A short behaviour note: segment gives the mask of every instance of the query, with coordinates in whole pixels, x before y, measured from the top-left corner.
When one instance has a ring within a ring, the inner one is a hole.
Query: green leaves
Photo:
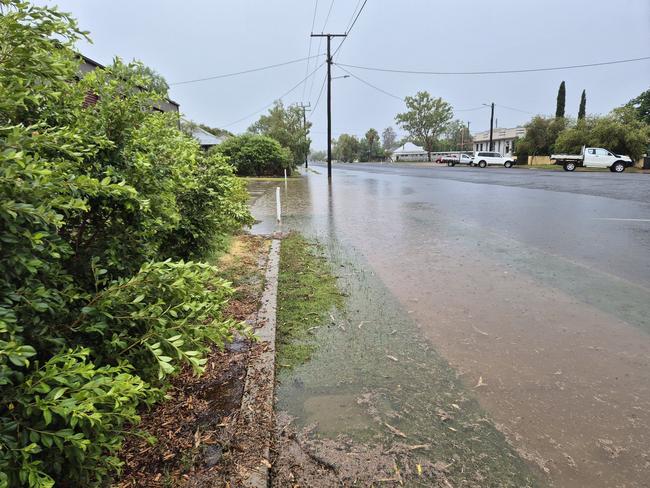
[[[433,98],[428,92],[424,91],[416,93],[413,97],[407,96],[405,100],[407,111],[396,116],[396,121],[403,129],[407,131],[414,142],[420,144],[429,152],[433,151],[437,137],[444,132],[453,118],[453,111],[451,105],[440,98]]]
[[[226,235],[251,222],[245,188],[223,156],[202,154],[198,143],[178,130],[178,115],[151,111],[167,90],[163,79],[141,64],[116,61],[113,66],[79,77],[79,56],[72,51],[74,41],[85,36],[70,17],[54,9],[13,0],[1,0],[0,35],[0,353],[0,486],[48,487],[60,482],[73,486],[99,485],[120,467],[118,452],[128,426],[138,424],[137,409],[161,398],[166,377],[188,366],[200,375],[211,343],[221,347],[239,325],[224,319],[220,313],[232,290],[209,265],[179,259],[202,259]],[[98,95],[97,104],[83,105],[88,92]]]
[[[278,141],[273,138],[264,135],[245,134],[232,137],[227,139],[214,149],[216,153],[226,157],[235,168],[238,175],[243,176],[281,176],[286,168],[290,174],[293,164],[291,150],[282,147]]]

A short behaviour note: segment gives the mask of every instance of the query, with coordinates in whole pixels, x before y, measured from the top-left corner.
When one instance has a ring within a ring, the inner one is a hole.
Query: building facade
[[[427,161],[428,153],[423,148],[416,145],[410,142],[408,142],[393,151],[392,155],[392,159],[394,162],[405,161]]]
[[[493,129],[493,146],[492,151],[501,153],[503,155],[511,156],[516,150],[516,140],[525,136],[527,130],[523,127],[517,127],[515,128],[497,128]],[[474,152],[486,151],[490,151],[489,143],[490,139],[490,130],[473,134],[473,146]]]

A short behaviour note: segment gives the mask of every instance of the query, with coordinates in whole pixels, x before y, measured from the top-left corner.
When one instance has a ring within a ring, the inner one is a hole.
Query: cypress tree
[[[556,111],[555,118],[563,118],[565,114],[566,90],[565,85],[565,81],[562,81],[559,88],[557,98]]]
[[[586,114],[586,90],[583,90],[581,97],[579,109],[578,114],[578,120],[581,120],[585,118]]]

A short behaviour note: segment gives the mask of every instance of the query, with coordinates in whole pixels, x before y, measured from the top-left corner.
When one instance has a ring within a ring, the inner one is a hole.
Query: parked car
[[[618,155],[606,149],[583,146],[580,155],[558,154],[551,155],[550,159],[556,164],[562,165],[565,171],[573,171],[579,166],[597,168],[609,168],[610,171],[620,173],[624,171],[626,167],[632,166],[633,162],[629,156],[622,155]]]
[[[503,156],[497,152],[479,152],[475,154],[472,162],[482,168],[484,168],[489,165],[496,165],[503,166],[507,168],[511,168],[514,163],[514,159],[509,156]]]
[[[459,156],[456,154],[452,155],[446,159],[447,165],[451,167],[455,166],[457,164],[465,164],[471,166],[473,165],[473,158],[466,154],[461,154],[459,160]]]

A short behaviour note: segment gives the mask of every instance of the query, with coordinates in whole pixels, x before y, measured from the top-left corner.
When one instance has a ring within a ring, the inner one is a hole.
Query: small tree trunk
[[[427,154],[428,162],[431,162],[431,152],[429,151],[427,151]]]

